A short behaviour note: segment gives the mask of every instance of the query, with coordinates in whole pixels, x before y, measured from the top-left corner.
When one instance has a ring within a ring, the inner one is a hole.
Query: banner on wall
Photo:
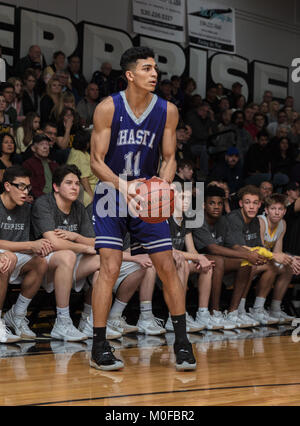
[[[186,41],[185,22],[186,9],[185,8],[185,0],[133,0],[133,30],[135,33],[159,38],[175,42],[183,43]]]
[[[235,9],[231,8],[227,8],[222,4],[209,0],[187,0],[188,30],[188,38],[189,44],[206,49],[229,53],[235,53],[236,49],[235,22]]]

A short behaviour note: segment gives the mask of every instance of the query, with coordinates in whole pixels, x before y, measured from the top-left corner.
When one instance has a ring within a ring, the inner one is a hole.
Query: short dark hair
[[[262,137],[267,137],[268,139],[270,138],[269,133],[265,130],[261,130],[263,131],[258,132],[257,136],[257,140],[258,140]]]
[[[43,141],[51,142],[51,140],[47,135],[43,134],[34,134],[32,141],[32,144],[37,144]]]
[[[32,175],[31,172],[22,166],[20,165],[13,165],[15,166],[8,167],[5,171],[3,175],[2,184],[3,184],[6,182],[13,183],[14,179],[18,177],[27,177],[31,178]]]
[[[59,187],[64,179],[66,175],[71,174],[69,173],[75,174],[78,178],[79,180],[81,177],[81,173],[79,169],[76,165],[72,164],[68,165],[68,164],[58,167],[54,172],[52,178],[52,184],[56,184]]]
[[[204,197],[204,201],[211,197],[219,197],[223,199],[225,198],[225,191],[221,188],[215,185],[210,185],[212,186],[208,186],[205,190]]]
[[[65,53],[62,51],[56,51],[55,53],[54,51],[53,58],[54,59],[55,59],[59,56],[61,55],[65,57],[66,57]]]
[[[80,130],[75,134],[72,146],[73,148],[81,151],[85,151],[88,149],[88,145],[91,139],[91,133],[85,130]]]
[[[58,127],[58,125],[56,123],[52,122],[47,122],[43,123],[43,124],[41,128],[41,130],[45,131],[46,127],[49,127],[47,126],[57,129]]]
[[[153,58],[155,57],[154,52],[151,48],[140,46],[142,47],[133,47],[129,49],[124,52],[121,58],[120,63],[121,68],[124,73],[135,63],[140,59],[146,59],[150,57]]]
[[[14,85],[12,83],[6,82],[2,84],[1,87],[1,92],[5,92],[3,91],[7,89],[7,88],[11,88],[14,89]]]
[[[187,159],[180,159],[177,163],[177,170],[178,172],[181,168],[182,169],[187,166],[193,169],[194,168],[194,164],[191,160]]]

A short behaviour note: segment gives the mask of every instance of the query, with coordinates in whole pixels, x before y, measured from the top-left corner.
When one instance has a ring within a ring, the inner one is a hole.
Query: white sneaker
[[[196,322],[187,312],[186,315],[186,332],[189,333],[197,332],[203,330],[204,330],[205,327]],[[169,331],[174,331],[173,323],[172,322],[170,314],[165,325],[166,330]]]
[[[186,314],[186,328],[188,333],[191,333],[200,331],[205,329],[204,325],[202,325],[195,321],[193,317],[187,313]]]
[[[164,334],[166,333],[166,329],[162,327],[162,320],[155,318],[153,314],[149,317],[149,318],[145,319],[140,316],[138,321],[137,323],[138,331],[141,333],[152,336]]]
[[[82,313],[79,325],[78,327],[79,331],[89,338],[93,338],[93,323],[92,316],[88,316],[87,314],[83,313]],[[118,339],[122,337],[122,334],[118,331],[107,325],[106,330],[106,338],[107,340],[111,340]]]
[[[0,317],[0,343],[12,343],[20,341],[21,339],[20,337],[12,334],[12,333],[6,325],[4,321]]]
[[[269,315],[267,311],[266,312],[264,308],[250,308],[249,311],[250,316],[259,322],[263,325],[269,325],[276,324],[280,321],[276,318],[274,318]]]
[[[14,304],[11,309],[7,312],[6,312],[4,316],[4,320],[7,326],[11,327],[14,331],[16,335],[24,339],[34,339],[36,338],[36,334],[28,327],[29,320],[24,316],[26,315],[16,315],[14,312]]]
[[[246,323],[252,324],[251,325],[252,327],[256,327],[260,325],[260,323],[254,319],[254,318],[247,314],[246,310],[242,310],[244,311],[238,311],[238,315],[240,319]]]
[[[214,310],[213,312],[212,319],[214,322],[216,324],[221,326],[221,329],[227,330],[231,330],[237,327],[236,326],[236,325],[227,319],[225,315],[220,311],[216,311]]]
[[[279,320],[279,324],[284,324],[291,323],[295,318],[294,316],[290,316],[283,311],[282,310],[278,311],[275,311],[269,310],[269,312],[268,312],[271,317],[276,318]]]
[[[223,329],[223,326],[214,322],[213,317],[211,316],[209,311],[204,312],[200,312],[198,311],[196,315],[196,319],[195,320],[197,323],[198,324],[204,327],[204,329],[209,330],[216,330]]]
[[[126,323],[126,318],[121,316],[122,315],[119,315],[115,317],[109,317],[107,321],[107,326],[108,326],[118,331],[123,335],[125,334],[138,332],[138,328],[137,326],[133,326]]]
[[[57,318],[56,319],[56,320],[53,328],[50,334],[52,338],[59,339],[57,340],[72,341],[82,341],[87,339],[88,337],[77,329],[73,324],[71,318],[61,316]]]
[[[238,314],[238,310],[228,313],[226,313],[226,318],[231,322],[235,324],[237,326],[234,328],[248,328],[252,327],[252,320],[251,322],[247,321],[244,321]]]

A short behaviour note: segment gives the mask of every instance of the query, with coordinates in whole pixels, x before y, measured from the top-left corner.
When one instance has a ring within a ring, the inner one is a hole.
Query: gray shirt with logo
[[[15,242],[23,242],[30,241],[30,217],[31,205],[27,203],[21,206],[17,206],[11,210],[6,209],[0,197],[0,239],[3,240]]]

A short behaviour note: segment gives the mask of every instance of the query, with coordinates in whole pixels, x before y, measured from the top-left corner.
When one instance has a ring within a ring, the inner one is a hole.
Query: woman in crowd
[[[287,179],[287,183],[288,183],[291,171],[295,162],[295,150],[293,146],[287,137],[283,137],[279,139],[279,140],[273,148],[270,154],[271,162],[271,169],[272,175],[279,174],[285,175]]]
[[[4,96],[1,93],[0,95],[0,133],[5,133],[7,132],[13,135],[13,127],[10,121],[9,115],[4,113],[7,107],[7,103]]]
[[[98,179],[92,172],[90,165],[90,155],[88,151],[90,146],[90,132],[82,130],[75,135],[72,148],[68,157],[67,164],[75,164],[79,169],[81,173],[81,184],[84,190],[83,195],[83,203],[86,207],[92,202],[94,194],[95,187],[97,183]]]
[[[25,116],[30,112],[34,112],[39,113],[40,101],[40,97],[37,90],[36,85],[37,80],[35,74],[34,70],[30,69],[27,69],[24,76],[23,99],[23,111]]]
[[[12,135],[8,133],[1,133],[0,136],[0,181],[2,181],[3,175],[6,168],[10,167],[15,164],[15,158],[16,146],[15,141]]]
[[[48,121],[52,121],[57,122],[60,115],[63,109],[63,100],[62,87],[60,82],[58,78],[54,77],[49,80],[47,85],[46,94],[41,98],[40,106],[41,122],[44,123]]]
[[[44,80],[46,84],[47,84],[57,71],[62,71],[65,69],[65,65],[66,57],[63,51],[56,51],[53,55],[53,60],[52,64],[45,68],[43,75]]]
[[[16,154],[23,154],[32,143],[32,140],[35,133],[40,127],[40,118],[38,114],[34,112],[29,112],[26,117],[21,126],[17,128],[16,135]]]
[[[16,77],[10,77],[7,82],[13,84],[15,91],[15,97],[12,106],[17,112],[17,121],[18,123],[22,123],[24,121],[25,117],[23,106],[23,83],[21,79],[22,78]]]
[[[280,109],[280,104],[278,101],[274,100],[275,101],[270,102],[269,107],[269,111],[267,115],[269,124],[278,121],[278,113]]]

